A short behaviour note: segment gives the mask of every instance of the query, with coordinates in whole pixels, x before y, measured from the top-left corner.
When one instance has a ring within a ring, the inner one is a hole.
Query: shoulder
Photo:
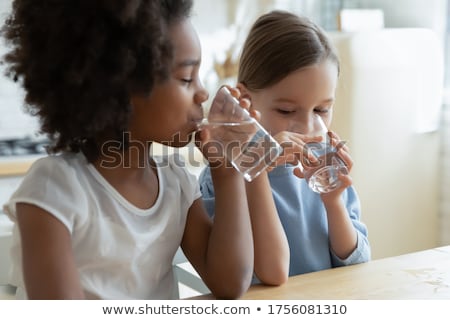
[[[18,188],[11,197],[6,207],[11,217],[15,216],[16,204],[22,202],[35,205],[47,211],[60,220],[71,230],[76,216],[80,216],[80,212],[84,213],[88,211],[88,207],[86,195],[86,188],[80,181],[80,177],[84,171],[80,169],[83,165],[83,158],[75,154],[64,154],[60,155],[50,156],[38,160],[34,163]]]
[[[199,187],[197,178],[194,174],[190,173],[188,169],[183,156],[177,153],[171,155],[157,156],[153,157],[154,160],[158,168],[158,171],[162,176],[159,178],[164,180],[164,184],[168,187],[174,187],[178,186],[181,188],[181,192],[185,194],[192,201],[199,197]]]
[[[186,163],[184,157],[178,153],[173,154],[169,155],[154,156],[153,159],[160,171],[161,171],[165,174],[170,174],[178,176],[183,179],[190,179],[195,176],[188,171]]]
[[[23,180],[22,186],[30,184],[43,186],[44,182],[46,187],[48,187],[54,184],[62,186],[65,185],[71,185],[76,181],[80,174],[79,168],[83,166],[82,160],[83,158],[76,154],[72,153],[66,153],[58,155],[53,155],[42,158],[35,161],[28,171]]]
[[[34,186],[39,185],[44,186],[44,182],[46,188],[57,188],[62,191],[71,192],[75,192],[79,187],[80,176],[85,172],[88,164],[86,159],[81,154],[65,153],[64,154],[47,156],[36,161],[31,167],[29,171],[26,175],[23,181],[23,186],[32,185]]]
[[[58,155],[52,155],[42,158],[41,158],[34,162],[26,176],[30,176],[40,175],[46,177],[63,174],[65,176],[76,176],[76,167],[80,165],[80,160],[78,154],[66,153]]]

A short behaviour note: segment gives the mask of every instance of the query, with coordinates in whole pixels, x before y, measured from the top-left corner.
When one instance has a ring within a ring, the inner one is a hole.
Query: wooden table
[[[444,299],[450,299],[450,246],[446,246],[399,256],[376,260],[362,264],[326,270],[290,277],[286,284],[276,287],[257,285],[252,286],[242,299],[257,300],[264,299],[268,300],[313,299]],[[191,298],[194,299],[215,299],[210,294]]]
[[[33,163],[35,161],[40,157],[36,155],[30,155],[32,156],[14,157],[0,157],[0,176],[22,176],[26,173]]]

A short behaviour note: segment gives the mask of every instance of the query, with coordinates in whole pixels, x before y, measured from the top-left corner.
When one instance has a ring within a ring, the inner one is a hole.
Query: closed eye
[[[321,114],[327,114],[329,112],[329,108],[316,108],[315,107],[314,112]]]
[[[188,78],[182,78],[181,80],[183,83],[190,84],[193,80],[194,79]]]
[[[280,114],[284,115],[288,115],[293,113],[296,111],[289,110],[279,109],[275,110]]]

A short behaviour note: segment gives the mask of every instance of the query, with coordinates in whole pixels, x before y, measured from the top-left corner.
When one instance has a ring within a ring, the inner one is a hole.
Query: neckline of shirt
[[[159,163],[156,161],[153,162],[156,164],[158,184],[158,194],[157,198],[155,202],[151,207],[143,209],[136,206],[130,202],[117,191],[101,174],[95,167],[92,163],[88,162],[84,155],[80,151],[81,160],[85,162],[89,172],[92,174],[96,181],[100,183],[119,203],[132,212],[138,215],[142,216],[146,216],[151,214],[159,207],[162,200],[162,190],[164,190],[164,184],[163,177]]]

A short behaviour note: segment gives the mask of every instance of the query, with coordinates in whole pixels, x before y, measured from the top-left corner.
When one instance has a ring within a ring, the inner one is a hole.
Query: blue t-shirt
[[[342,195],[343,199],[353,225],[357,232],[357,247],[346,259],[342,260],[333,253],[329,243],[328,228],[326,211],[319,194],[312,191],[308,186],[305,179],[300,179],[294,175],[292,166],[279,166],[269,173],[269,178],[276,207],[289,244],[290,252],[290,267],[289,276],[342,266],[366,262],[370,259],[370,248],[367,236],[367,228],[360,220],[360,205],[358,197],[354,188],[349,186]],[[200,187],[206,208],[210,216],[214,216],[214,190],[209,167],[200,174]]]

